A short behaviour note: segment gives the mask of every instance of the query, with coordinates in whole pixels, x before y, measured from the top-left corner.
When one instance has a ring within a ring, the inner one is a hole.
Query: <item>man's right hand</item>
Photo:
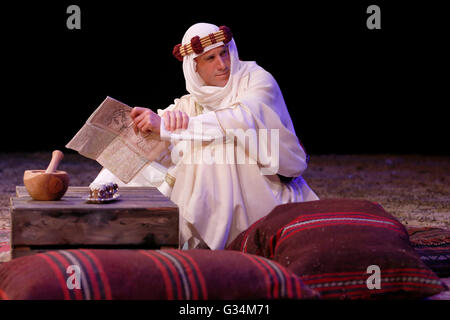
[[[161,117],[148,108],[134,107],[131,112],[130,115],[134,123],[133,128],[136,134],[140,131],[140,132],[144,133],[155,132],[159,134],[160,132]]]
[[[145,133],[153,132],[160,133],[161,117],[148,108],[134,107],[132,110],[130,115],[134,123],[133,127],[136,134],[140,131],[140,132]],[[188,115],[184,112],[177,110],[173,111],[166,111],[163,115],[165,127],[167,131],[173,131],[179,129],[187,129],[188,127],[189,119]]]

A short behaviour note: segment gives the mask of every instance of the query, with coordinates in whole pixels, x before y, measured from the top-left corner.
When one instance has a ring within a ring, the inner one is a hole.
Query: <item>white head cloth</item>
[[[218,110],[230,105],[237,96],[238,86],[239,81],[242,75],[246,72],[247,66],[242,64],[239,58],[238,53],[234,39],[227,43],[231,62],[230,78],[224,87],[211,86],[207,86],[196,71],[196,63],[194,59],[210,50],[225,44],[221,41],[206,47],[201,54],[193,53],[183,57],[183,70],[186,83],[186,89],[196,100],[201,105],[211,110]],[[182,45],[188,44],[194,36],[198,36],[201,38],[219,31],[219,27],[215,25],[206,23],[197,23],[190,27],[186,32],[182,40]]]

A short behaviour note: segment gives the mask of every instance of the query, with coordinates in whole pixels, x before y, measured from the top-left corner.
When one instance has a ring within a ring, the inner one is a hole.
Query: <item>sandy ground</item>
[[[410,155],[323,155],[311,157],[310,165],[304,176],[313,189],[317,192],[320,198],[348,198],[365,199],[378,202],[388,211],[406,225],[450,227],[450,157]]]
[[[308,168],[304,175],[305,179],[321,199],[328,198],[345,198],[366,199],[379,202],[384,208],[395,216],[403,223],[407,225],[450,227],[450,157],[410,155],[312,155]],[[48,152],[39,152],[35,153],[6,153],[0,155],[0,230],[10,229],[9,198],[15,194],[15,185],[23,185],[23,172],[27,169],[46,169],[52,155]],[[83,157],[77,154],[67,154],[58,169],[68,171],[71,180],[70,185],[88,185],[95,177],[101,168],[97,162]]]

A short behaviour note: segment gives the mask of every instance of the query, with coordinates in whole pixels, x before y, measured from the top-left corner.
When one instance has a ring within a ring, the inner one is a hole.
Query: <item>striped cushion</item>
[[[337,299],[346,298],[360,299],[394,297],[422,298],[436,294],[445,289],[436,274],[425,265],[410,244],[407,231],[402,224],[378,204],[369,201],[346,199],[329,199],[316,201],[286,204],[277,207],[267,216],[254,224],[239,236],[226,248],[260,255],[273,259],[303,278],[306,284],[320,292],[323,298]],[[375,287],[376,267],[379,267],[381,288]]]
[[[441,228],[431,227],[406,227],[409,234],[411,244],[419,254],[422,261],[436,273],[439,277],[450,277],[450,230]]]
[[[19,258],[0,265],[0,297],[7,299],[150,299],[191,299],[195,300],[214,299],[271,299],[286,298],[290,299],[313,298],[318,293],[308,288],[301,279],[277,263],[261,257],[229,251],[191,250],[93,250],[79,249],[47,252]],[[76,274],[79,274],[79,288],[77,288]],[[79,273],[73,271],[79,267]]]

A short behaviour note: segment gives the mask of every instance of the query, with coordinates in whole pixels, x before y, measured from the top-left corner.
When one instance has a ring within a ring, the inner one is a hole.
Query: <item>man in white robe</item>
[[[137,134],[151,131],[159,133],[161,138],[171,142],[167,151],[145,168],[127,186],[154,186],[178,205],[180,216],[180,245],[187,244],[188,248],[203,247],[207,246],[212,249],[223,249],[239,234],[278,205],[286,203],[318,200],[317,196],[310,188],[301,176],[307,167],[307,157],[297,137],[280,89],[272,75],[253,62],[240,61],[235,43],[229,28],[203,23],[198,23],[189,28],[182,39],[182,43],[174,48],[174,55],[183,62],[183,69],[188,93],[163,110],[158,109],[157,113],[145,108],[135,107],[131,113]],[[94,182],[116,182],[120,186],[125,185],[104,167]],[[280,177],[293,177],[287,182],[280,181]]]

